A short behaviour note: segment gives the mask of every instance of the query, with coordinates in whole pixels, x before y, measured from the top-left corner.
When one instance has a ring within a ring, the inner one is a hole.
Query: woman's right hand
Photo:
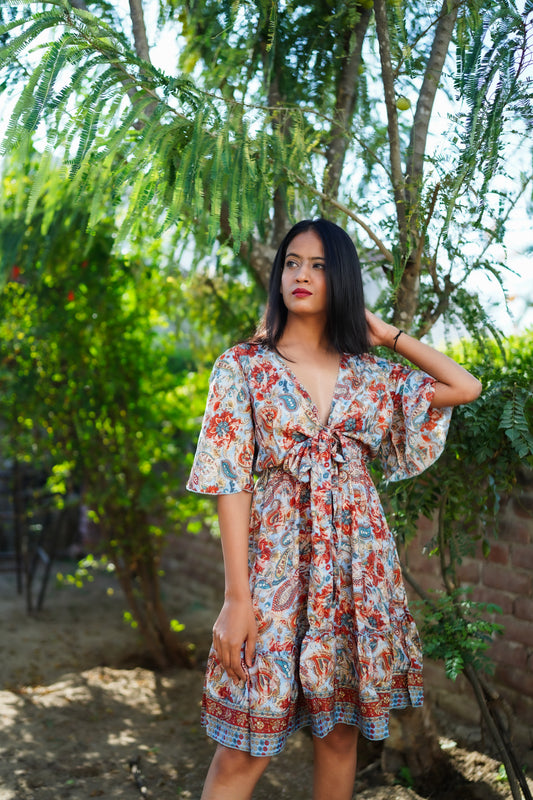
[[[230,679],[237,683],[242,680],[247,681],[248,677],[246,669],[253,665],[257,635],[257,625],[251,599],[241,599],[227,598],[213,627],[213,643],[218,659],[226,671]],[[245,664],[241,663],[241,654],[243,643],[245,647]]]

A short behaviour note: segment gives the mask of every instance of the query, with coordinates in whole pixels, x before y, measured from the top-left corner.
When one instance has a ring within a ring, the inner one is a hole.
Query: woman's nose
[[[306,264],[302,264],[299,269],[298,271],[296,280],[299,281],[306,281],[306,283],[309,279],[309,269],[307,265]]]

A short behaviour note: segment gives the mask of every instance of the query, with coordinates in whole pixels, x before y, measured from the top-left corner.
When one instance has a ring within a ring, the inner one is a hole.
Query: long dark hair
[[[359,260],[356,249],[351,239],[343,229],[329,220],[318,218],[314,220],[303,220],[294,225],[281,242],[275,257],[270,277],[268,301],[263,319],[252,341],[264,344],[276,351],[287,321],[288,312],[281,293],[281,282],[287,249],[290,243],[296,236],[312,229],[321,239],[324,248],[327,295],[327,320],[326,331],[330,345],[339,352],[357,355],[370,351],[365,311],[364,294]]]

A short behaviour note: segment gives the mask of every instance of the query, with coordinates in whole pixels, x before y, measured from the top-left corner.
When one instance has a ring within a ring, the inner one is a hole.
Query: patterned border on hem
[[[305,726],[310,726],[313,735],[323,738],[339,723],[357,726],[366,739],[381,740],[389,736],[389,710],[421,706],[423,702],[422,676],[410,674],[408,682],[403,675],[394,677],[391,691],[383,691],[373,703],[361,701],[357,692],[349,687],[338,687],[336,696],[303,698],[302,696],[280,717],[269,717],[245,711],[226,702],[222,703],[204,695],[201,722],[210,738],[227,747],[249,752],[254,756],[274,756],[284,748],[288,736]]]

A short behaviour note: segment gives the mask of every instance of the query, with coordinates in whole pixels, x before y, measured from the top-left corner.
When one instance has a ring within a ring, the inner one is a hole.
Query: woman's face
[[[327,288],[326,283],[324,249],[321,239],[314,230],[310,229],[295,236],[288,245],[283,268],[281,284],[281,293],[289,314],[312,315],[326,315],[327,309]]]

